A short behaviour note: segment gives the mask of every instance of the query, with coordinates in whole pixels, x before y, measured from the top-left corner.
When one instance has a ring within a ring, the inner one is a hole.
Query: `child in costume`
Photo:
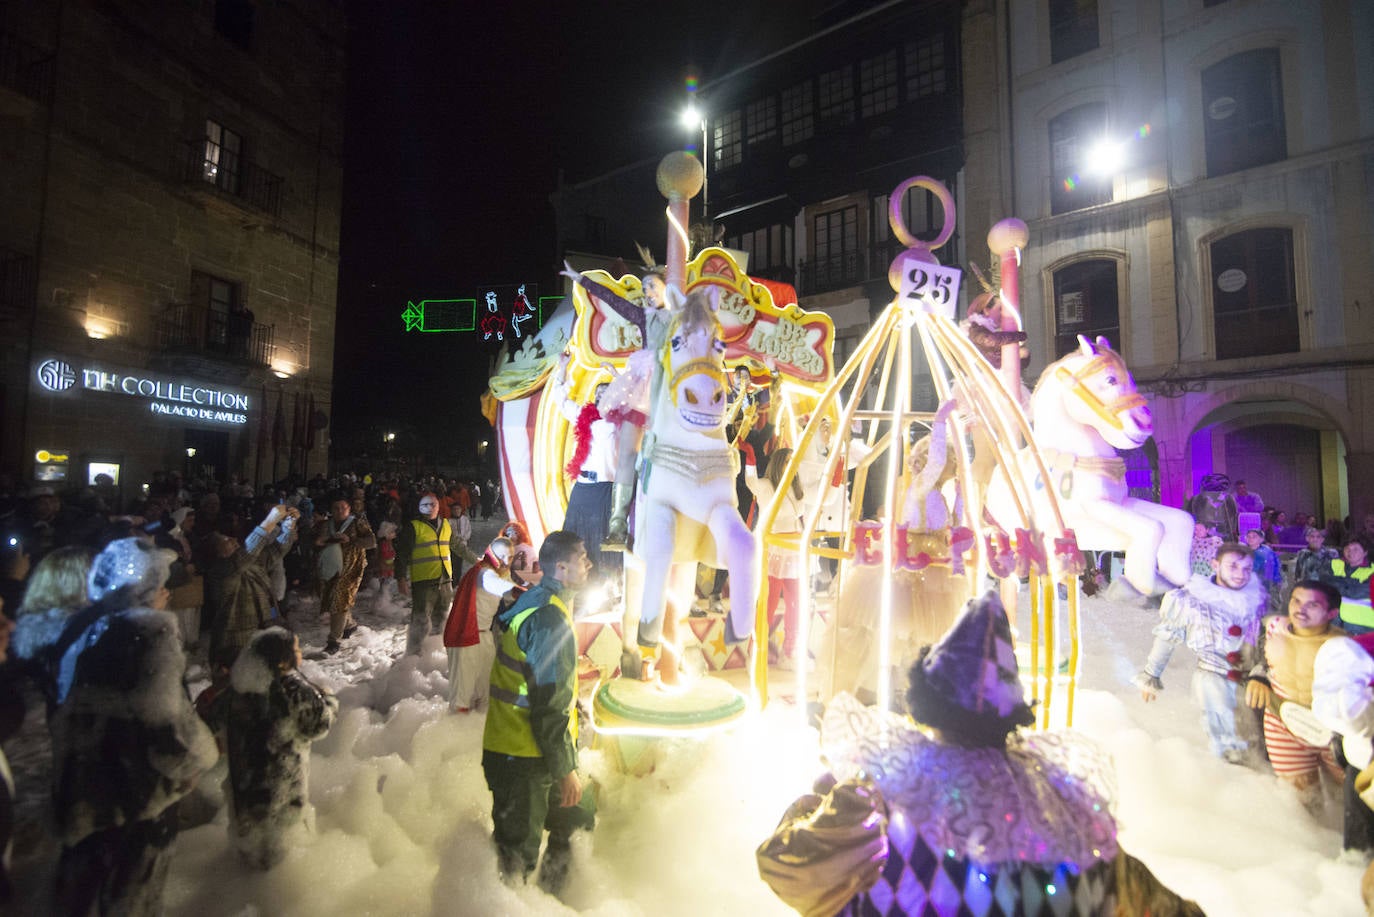
[[[825,711],[821,746],[833,772],[818,782],[816,793],[795,801],[770,840],[757,850],[761,876],[782,899],[805,915],[823,915],[1066,914],[1201,915],[1200,909],[1163,886],[1144,865],[1120,849],[1113,814],[1115,779],[1109,757],[1075,732],[1022,733],[1035,719],[1022,690],[1007,616],[994,590],[968,603],[940,644],[925,647],[911,670],[907,702],[913,719],[931,730],[929,735],[908,719],[839,695]]]
[[[1190,554],[1191,573],[1206,576],[1211,575],[1211,565],[1216,555],[1217,548],[1223,543],[1223,539],[1217,535],[1204,524],[1200,522],[1195,524]]]
[[[1232,763],[1243,763],[1248,743],[1237,734],[1235,711],[1239,686],[1254,665],[1261,618],[1267,601],[1264,588],[1253,576],[1253,560],[1249,547],[1231,542],[1218,548],[1211,577],[1193,575],[1184,585],[1165,594],[1158,624],[1154,629],[1155,640],[1142,672],[1134,679],[1146,703],[1154,700],[1163,688],[1161,678],[1176,646],[1185,643],[1197,656],[1197,668],[1192,681],[1192,695],[1203,711],[1203,720],[1213,754]]]
[[[379,526],[376,533],[378,542],[377,553],[377,574],[381,591],[389,593],[395,588],[395,572],[396,550],[394,541],[397,535],[397,528],[395,524],[389,521],[383,521]]]
[[[309,744],[327,734],[339,707],[335,696],[306,679],[299,669],[301,659],[298,638],[282,627],[272,627],[257,633],[235,662],[231,674],[231,689],[223,695],[211,717],[223,727],[228,763],[229,834],[232,844],[247,863],[265,870],[282,861],[293,842],[293,834],[313,823],[313,811],[307,801]]]
[[[491,542],[483,556],[460,580],[443,634],[448,656],[449,712],[464,713],[485,707],[489,688],[489,677],[495,654],[495,643],[491,628],[503,597],[515,587],[509,568],[514,549],[510,539],[499,537]]]
[[[1337,782],[1343,777],[1330,749],[1330,733],[1312,718],[1314,660],[1325,642],[1344,637],[1344,632],[1334,624],[1339,606],[1334,588],[1316,581],[1299,581],[1292,589],[1286,616],[1277,615],[1264,619],[1263,655],[1247,681],[1246,702],[1251,707],[1263,710],[1263,729],[1268,756],[1276,774],[1294,787],[1306,807],[1317,813],[1322,807],[1320,780],[1323,769]]]

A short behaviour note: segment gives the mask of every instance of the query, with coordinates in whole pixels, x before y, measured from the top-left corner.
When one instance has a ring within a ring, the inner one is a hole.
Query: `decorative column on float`
[[[1019,270],[1022,250],[1026,247],[1029,238],[1028,227],[1022,220],[1012,217],[999,221],[988,231],[987,242],[990,251],[999,258],[1001,295],[1004,305],[1001,313],[1002,331],[1020,331],[1021,306],[1019,292]],[[1019,401],[1021,389],[1021,361],[1018,343],[1010,343],[1002,346],[1001,375],[1010,397]]]
[[[659,191],[668,201],[666,212],[668,223],[667,245],[665,254],[666,282],[682,291],[685,280],[685,266],[689,256],[688,228],[690,216],[690,200],[702,190],[706,172],[698,159],[685,151],[676,151],[665,156],[656,171],[656,183]]]

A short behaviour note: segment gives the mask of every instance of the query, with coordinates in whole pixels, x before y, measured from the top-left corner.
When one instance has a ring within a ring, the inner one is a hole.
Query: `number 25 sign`
[[[917,308],[930,313],[942,314],[951,319],[955,318],[956,308],[962,273],[958,268],[948,267],[932,262],[908,260],[904,266],[899,295],[904,305]]]

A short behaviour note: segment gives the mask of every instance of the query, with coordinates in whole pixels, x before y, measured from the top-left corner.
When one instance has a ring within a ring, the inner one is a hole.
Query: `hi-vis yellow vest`
[[[437,581],[444,577],[452,578],[452,561],[450,551],[451,529],[447,519],[441,519],[437,533],[426,520],[414,519],[411,523],[415,537],[409,572],[411,582]]]
[[[1339,617],[1343,621],[1364,627],[1374,628],[1374,610],[1368,600],[1362,601],[1343,596]],[[1337,577],[1354,579],[1356,582],[1367,583],[1374,574],[1374,566],[1367,566],[1355,569],[1347,573],[1345,560],[1341,559],[1332,560],[1331,571]]]
[[[543,757],[535,740],[530,722],[530,705],[528,679],[529,669],[524,651],[517,645],[520,626],[541,606],[532,605],[513,616],[509,627],[500,635],[491,674],[489,707],[486,718],[483,747],[487,750],[518,757]],[[577,692],[574,690],[569,713],[569,731],[575,745],[578,733],[578,723],[576,711]],[[570,629],[574,626],[568,606],[557,595],[550,595],[550,602],[562,612]]]

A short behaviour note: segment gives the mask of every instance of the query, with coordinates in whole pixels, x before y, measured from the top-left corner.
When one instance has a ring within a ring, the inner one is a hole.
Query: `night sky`
[[[332,436],[337,453],[346,454],[394,429],[399,447],[423,436],[440,453],[471,455],[472,444],[490,434],[477,409],[493,353],[476,334],[406,334],[401,317],[406,301],[467,295],[483,284],[539,283],[547,296],[557,282],[553,211],[549,199],[562,169],[568,182],[585,180],[633,161],[681,148],[687,140],[677,118],[686,101],[685,79],[690,72],[704,81],[735,68],[767,43],[763,3],[710,1],[672,7],[634,2],[563,3],[352,2],[345,133],[343,214]]]

